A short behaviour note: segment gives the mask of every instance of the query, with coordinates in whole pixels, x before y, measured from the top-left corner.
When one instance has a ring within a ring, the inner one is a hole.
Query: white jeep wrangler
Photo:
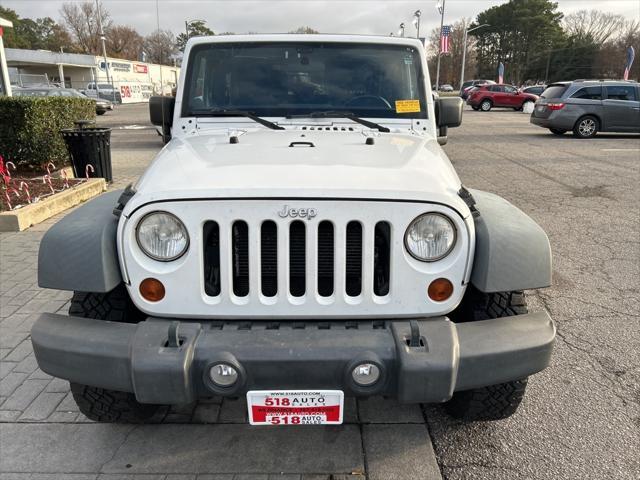
[[[246,395],[251,424],[341,424],[345,396],[391,395],[403,403],[444,402],[453,416],[470,419],[499,419],[514,413],[522,398],[528,377],[548,366],[555,335],[554,323],[546,312],[527,313],[523,290],[551,285],[551,254],[547,236],[534,221],[499,196],[464,188],[441,147],[449,128],[460,125],[463,104],[459,98],[433,100],[423,45],[409,38],[326,35],[248,35],[193,38],[188,43],[176,97],[153,98],[150,107],[152,121],[173,137],[133,187],[105,194],[68,215],[48,231],[40,246],[39,283],[42,287],[75,291],[68,316],[43,313],[31,330],[37,361],[44,372],[68,380],[81,411],[91,419],[110,422],[151,420],[159,405],[191,403],[202,397]]]

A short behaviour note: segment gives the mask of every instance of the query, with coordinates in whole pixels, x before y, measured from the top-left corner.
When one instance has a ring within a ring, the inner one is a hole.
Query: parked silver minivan
[[[561,135],[571,130],[577,138],[592,138],[599,132],[619,132],[640,133],[640,86],[637,82],[619,81],[575,81],[554,83],[548,86],[537,101],[530,119],[531,123],[549,129],[553,134]]]

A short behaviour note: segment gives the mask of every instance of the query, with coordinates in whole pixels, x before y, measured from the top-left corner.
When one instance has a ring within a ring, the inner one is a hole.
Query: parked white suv
[[[387,395],[404,403],[445,402],[453,415],[470,419],[501,419],[516,411],[529,376],[548,366],[555,334],[554,323],[546,312],[527,313],[523,289],[546,287],[551,283],[551,257],[547,235],[528,216],[498,196],[464,187],[440,145],[447,140],[447,128],[460,125],[463,102],[458,98],[432,99],[425,52],[418,39],[331,35],[251,35],[190,38],[176,96],[151,98],[151,119],[172,138],[137,183],[124,191],[108,193],[69,214],[46,233],[40,247],[39,282],[42,287],[74,290],[69,316],[44,313],[33,326],[32,339],[37,361],[44,372],[67,379],[82,413],[97,421],[140,421],[152,419],[159,404],[185,404],[210,395],[246,396],[251,424],[341,423],[345,396]]]

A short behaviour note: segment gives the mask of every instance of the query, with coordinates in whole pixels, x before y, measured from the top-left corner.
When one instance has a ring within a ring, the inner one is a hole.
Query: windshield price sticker
[[[313,391],[287,390],[279,390],[275,391],[247,391],[247,401],[249,421],[250,425],[309,425],[332,424],[343,424],[343,413],[344,395],[342,391],[334,390],[317,390]]]
[[[421,111],[420,102],[417,98],[412,100],[396,100],[395,103],[396,113],[416,113]]]

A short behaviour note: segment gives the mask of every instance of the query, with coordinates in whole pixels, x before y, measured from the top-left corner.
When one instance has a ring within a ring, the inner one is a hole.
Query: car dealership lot
[[[244,401],[214,398],[207,402],[162,413],[159,426],[94,425],[81,416],[70,398],[66,382],[50,378],[37,369],[27,336],[37,312],[65,310],[70,294],[37,289],[35,269],[39,239],[55,219],[21,233],[2,234],[0,289],[2,366],[0,373],[0,478],[31,478],[29,474],[75,473],[77,478],[120,478],[125,474],[147,478],[195,478],[267,478],[262,472],[277,478],[364,478],[376,479],[433,478],[540,478],[637,478],[640,474],[640,409],[639,330],[640,218],[637,205],[637,187],[640,183],[640,136],[600,135],[591,141],[557,136],[529,124],[528,115],[500,109],[486,113],[466,110],[462,128],[452,129],[446,149],[465,185],[502,195],[535,219],[549,235],[554,255],[554,287],[529,296],[531,309],[547,308],[558,325],[558,339],[551,367],[532,378],[523,405],[512,418],[500,422],[465,425],[447,418],[440,406],[404,406],[379,398],[347,403],[346,424],[340,427],[271,428],[246,426]],[[162,145],[149,123],[146,105],[126,105],[100,118],[98,123],[113,126],[114,189],[135,180]]]

